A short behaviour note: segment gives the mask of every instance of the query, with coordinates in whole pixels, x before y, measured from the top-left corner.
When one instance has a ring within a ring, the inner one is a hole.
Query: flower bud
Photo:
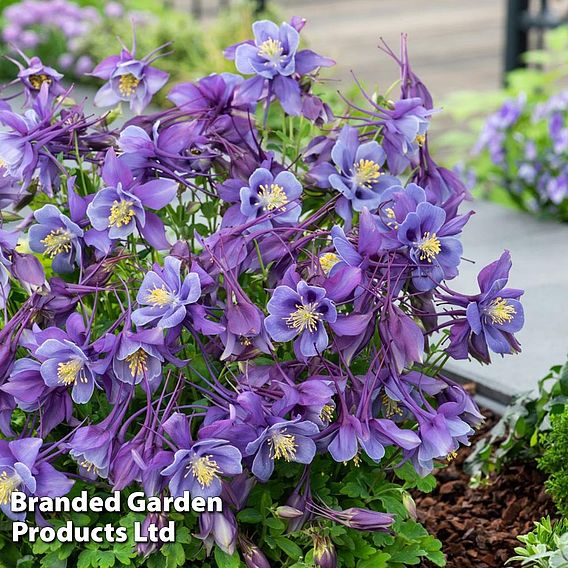
[[[34,255],[28,254],[21,254],[15,251],[12,253],[12,265],[11,269],[14,277],[22,281],[35,286],[41,286],[45,281],[45,276],[43,268],[39,260]]]
[[[140,534],[143,536],[148,537],[148,529],[150,525],[155,525],[158,527],[158,531],[167,525],[167,516],[161,513],[149,513],[145,518],[142,524]],[[147,557],[161,548],[164,543],[160,542],[147,542],[143,543],[138,543],[136,549],[140,556]]]
[[[276,515],[282,518],[287,519],[293,519],[301,517],[304,513],[298,509],[294,507],[289,506],[279,506],[276,510]]]
[[[402,497],[402,502],[410,517],[415,520],[417,519],[417,513],[416,504],[414,500],[411,495],[407,492],[403,492]]]
[[[270,564],[263,552],[253,543],[243,537],[239,537],[239,542],[241,547],[243,558],[247,567],[248,568],[270,568]]]
[[[316,535],[314,538],[314,563],[316,567],[323,568],[337,568],[337,557],[334,545],[329,538]]]

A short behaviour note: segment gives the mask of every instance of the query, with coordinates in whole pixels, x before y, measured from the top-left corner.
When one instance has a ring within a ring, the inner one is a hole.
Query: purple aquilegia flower
[[[239,450],[224,440],[210,439],[198,441],[188,449],[180,449],[175,454],[173,463],[161,471],[162,476],[171,476],[169,483],[170,491],[174,497],[183,496],[184,491],[189,491],[192,497],[212,497],[221,495],[222,486],[220,475],[237,475],[242,473],[241,454]]]
[[[75,403],[80,404],[88,402],[93,394],[94,386],[94,377],[89,360],[81,348],[67,340],[47,339],[35,352],[43,360],[40,371],[46,385],[53,388],[63,386],[72,387],[71,395]]]
[[[75,266],[81,263],[81,239],[84,234],[82,229],[53,205],[48,204],[33,213],[37,223],[29,228],[29,244],[31,249],[36,252],[42,253],[53,260],[52,265],[54,271],[60,273],[72,272]]]
[[[301,211],[301,207],[298,199],[302,192],[302,185],[291,172],[285,171],[281,172],[274,177],[270,171],[264,168],[259,168],[249,177],[249,185],[241,188],[240,193],[240,211],[243,217],[243,222],[251,221],[259,217],[265,219],[254,226],[254,230],[262,230],[277,225],[292,225],[298,222]]]
[[[190,272],[182,282],[180,274],[181,266],[181,261],[177,258],[169,256],[164,259],[164,268],[154,265],[154,269],[146,274],[137,295],[137,301],[139,305],[144,306],[132,312],[132,320],[135,325],[140,326],[151,324],[156,324],[161,328],[166,329],[174,327],[182,323],[187,314],[186,306],[195,303],[201,295],[201,285],[198,273]]]
[[[311,463],[315,455],[316,447],[311,437],[319,432],[317,425],[308,421],[293,420],[278,422],[266,428],[257,439],[247,444],[246,455],[255,455],[252,467],[253,474],[262,481],[267,481],[273,473],[275,460],[282,459],[288,462],[307,464]]]
[[[299,336],[294,343],[294,349],[298,357],[303,358],[319,355],[328,347],[328,336],[323,322],[334,323],[337,318],[336,308],[332,301],[326,298],[326,292],[324,288],[308,285],[305,281],[300,281],[295,290],[285,285],[277,287],[267,305],[270,315],[265,318],[265,326],[272,339],[279,342],[287,342]]]
[[[379,206],[382,192],[389,187],[400,183],[398,179],[389,175],[385,175],[381,170],[386,158],[384,151],[376,141],[360,143],[357,131],[354,127],[344,126],[332,150],[331,155],[333,161],[340,172],[329,175],[329,184],[343,195],[336,204],[337,211],[348,223],[352,218],[351,208],[359,213],[365,207],[372,212]]]
[[[43,85],[47,83],[49,98],[52,99],[62,94],[66,91],[60,82],[64,76],[52,68],[43,64],[39,57],[35,56],[26,61],[28,67],[24,67],[16,62],[20,68],[18,76],[25,88],[26,102],[29,105],[40,92]]]
[[[161,249],[168,248],[169,244],[165,238],[163,223],[156,214],[146,211],[145,207],[158,210],[166,206],[175,196],[177,189],[177,183],[172,180],[157,178],[142,184],[137,183],[134,179],[131,170],[120,160],[116,156],[113,149],[109,149],[106,155],[102,171],[102,179],[108,185],[96,193],[94,198],[87,208],[87,215],[95,230],[108,234],[110,240],[125,239],[137,228],[149,243],[156,248]]]
[[[413,272],[413,282],[417,289],[424,291],[429,290],[444,279],[454,278],[457,274],[457,267],[460,262],[462,251],[462,244],[455,236],[445,236],[443,229],[446,218],[446,214],[444,210],[427,202],[422,202],[417,205],[415,212],[410,212],[398,228],[397,233],[399,241],[409,247],[409,254],[416,266]]]
[[[144,378],[151,385],[161,377],[163,357],[156,346],[138,339],[135,334],[125,334],[120,338],[120,342],[112,363],[115,376],[121,381],[128,384],[139,384]]]
[[[95,97],[94,104],[100,107],[114,106],[121,101],[129,101],[131,111],[139,115],[150,102],[154,94],[158,92],[167,82],[169,74],[149,65],[157,58],[156,54],[165,46],[164,45],[140,60],[135,59],[134,49],[132,53],[126,49],[122,50],[120,55],[111,56],[100,62],[90,74],[108,82],[100,88]]]
[[[302,97],[298,77],[310,73],[319,67],[326,67],[334,65],[335,61],[318,55],[310,50],[297,51],[299,43],[299,31],[294,26],[284,22],[280,26],[268,20],[253,22],[254,40],[244,42],[226,50],[226,57],[234,58],[237,69],[245,75],[256,75],[239,85],[236,97],[238,104],[256,102],[264,96],[267,87],[269,99],[273,94],[281,103],[287,114],[298,115],[302,110]]]
[[[25,520],[26,512],[12,514],[10,502],[12,492],[21,491],[29,495],[52,497],[65,495],[71,489],[73,482],[38,455],[43,443],[42,438],[23,438],[10,441],[0,440],[0,509],[12,520]]]
[[[456,359],[466,359],[469,352],[481,361],[490,362],[489,350],[499,354],[508,354],[520,351],[520,346],[513,334],[519,331],[524,326],[524,310],[519,300],[524,290],[506,288],[512,263],[509,252],[505,251],[498,260],[483,268],[478,276],[480,294],[473,296],[462,296],[458,295],[447,298],[450,302],[466,308],[466,318],[457,320],[452,326],[450,336],[451,344],[447,351]]]

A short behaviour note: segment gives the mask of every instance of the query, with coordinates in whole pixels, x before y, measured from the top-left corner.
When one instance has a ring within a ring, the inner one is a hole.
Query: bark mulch
[[[510,464],[499,474],[491,478],[488,485],[476,488],[469,487],[469,477],[463,470],[463,463],[470,452],[470,448],[462,448],[456,459],[447,467],[436,472],[438,485],[431,494],[416,496],[419,521],[443,543],[443,551],[447,554],[448,568],[500,568],[514,552],[514,547],[519,546],[516,536],[532,530],[533,522],[546,515],[553,515],[555,510],[552,501],[543,489],[544,477],[534,463]],[[495,423],[497,417],[486,411],[487,421],[476,440]]]

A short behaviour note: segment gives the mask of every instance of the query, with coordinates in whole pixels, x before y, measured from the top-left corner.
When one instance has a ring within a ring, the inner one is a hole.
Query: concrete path
[[[508,395],[534,389],[538,380],[544,376],[552,365],[564,363],[568,352],[568,225],[545,221],[486,202],[475,202],[472,207],[476,212],[464,230],[462,238],[465,257],[475,260],[476,264],[461,261],[459,277],[450,284],[460,291],[477,292],[476,275],[482,267],[499,257],[504,248],[510,250],[513,262],[509,284],[515,288],[523,288],[526,292],[522,299],[525,311],[525,327],[518,335],[522,348],[522,353],[507,357],[493,356],[493,365],[485,366],[475,362],[452,362],[447,366],[450,370],[464,378],[476,380],[482,387],[480,391],[488,390],[490,395]]]

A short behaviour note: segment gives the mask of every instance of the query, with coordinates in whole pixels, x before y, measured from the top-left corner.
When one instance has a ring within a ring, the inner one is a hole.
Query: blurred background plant
[[[475,195],[525,211],[568,222],[568,91],[565,84],[568,73],[568,28],[564,26],[549,32],[543,49],[528,52],[523,56],[529,67],[517,69],[508,74],[506,80],[507,86],[500,91],[483,93],[478,92],[456,93],[450,96],[445,106],[460,126],[447,132],[441,139],[441,143],[455,160],[469,153],[470,158],[459,166],[469,172]]]
[[[151,0],[134,0],[123,2],[95,0],[24,0],[20,2],[3,2],[4,9],[0,18],[3,42],[2,55],[16,56],[16,48],[30,56],[37,55],[46,64],[56,68],[65,74],[68,80],[96,84],[88,75],[96,63],[115,53],[117,36],[130,50],[132,42],[132,27],[137,30],[137,52],[141,57],[169,41],[173,41],[172,54],[157,61],[156,66],[170,73],[170,84],[191,80],[216,72],[232,71],[234,66],[223,55],[224,46],[249,38],[252,23],[257,17],[257,3],[250,0],[235,2],[219,13],[215,19],[207,22],[197,21],[189,12],[177,10],[164,3]],[[13,79],[15,66],[3,57],[0,61],[0,78]],[[275,18],[271,8],[264,13],[262,17]],[[155,102],[165,105],[165,98],[158,96]]]

